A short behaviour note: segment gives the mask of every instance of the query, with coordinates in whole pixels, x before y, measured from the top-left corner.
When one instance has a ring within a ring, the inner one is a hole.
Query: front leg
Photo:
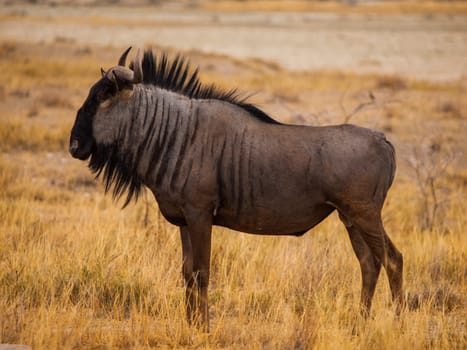
[[[182,226],[180,229],[182,245],[182,252],[183,256],[182,265],[183,266],[182,270],[185,283],[186,293],[185,300],[186,316],[187,320],[191,325],[194,319],[195,303],[196,294],[195,296],[195,282],[193,271],[193,252],[192,248],[191,239],[186,226]]]
[[[205,212],[197,210],[189,210],[186,214],[186,226],[181,227],[182,246],[183,254],[183,272],[186,285],[186,305],[187,319],[190,324],[194,323],[200,326],[209,331],[208,301],[208,289],[210,269],[211,238],[212,216]]]

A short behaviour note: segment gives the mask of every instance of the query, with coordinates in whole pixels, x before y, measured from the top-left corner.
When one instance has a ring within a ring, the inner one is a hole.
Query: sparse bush
[[[10,56],[16,52],[17,50],[17,44],[14,42],[2,42],[2,44],[0,46],[0,55],[4,57],[6,56]]]
[[[408,163],[414,173],[416,182],[420,196],[419,223],[423,230],[433,230],[436,226],[443,227],[443,218],[447,207],[449,203],[447,196],[442,192],[443,180],[447,179],[448,167],[454,161],[456,154],[439,139],[432,138],[413,145],[411,154],[408,159]]]
[[[39,110],[36,104],[34,104],[29,110],[26,115],[29,118],[33,118],[39,115]]]
[[[384,76],[377,79],[376,88],[381,89],[383,89],[402,90],[407,88],[407,83],[401,78],[397,76]]]
[[[9,95],[13,97],[24,98],[29,98],[30,96],[30,91],[27,89],[16,89],[11,91],[10,91]]]
[[[445,101],[438,106],[438,111],[442,113],[444,113],[456,119],[463,119],[463,115],[461,110],[458,105],[454,103],[449,101]]]
[[[72,105],[68,97],[62,93],[61,92],[53,91],[48,91],[41,94],[37,101],[38,102],[47,107],[71,109]]]

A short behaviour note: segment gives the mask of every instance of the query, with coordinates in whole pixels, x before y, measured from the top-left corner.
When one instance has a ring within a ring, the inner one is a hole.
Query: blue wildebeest
[[[285,125],[276,121],[256,107],[239,98],[234,90],[226,92],[200,83],[196,69],[193,73],[185,60],[179,56],[170,63],[164,54],[158,60],[149,49],[140,60],[139,51],[128,69],[124,64],[130,48],[122,54],[118,66],[110,68],[92,87],[78,114],[70,136],[70,151],[73,157],[83,160],[89,159],[90,170],[103,177],[107,190],[113,187],[113,196],[127,195],[125,205],[133,198],[137,198],[143,186],[147,186],[154,194],[162,213],[169,222],[180,227],[183,256],[183,274],[186,284],[186,308],[188,321],[208,327],[208,286],[210,269],[211,231],[213,225],[225,226],[236,230],[256,234],[300,236],[319,223],[336,209],[346,228],[355,253],[360,263],[362,276],[361,304],[363,313],[368,314],[381,266],[386,269],[393,298],[399,311],[402,300],[402,279],[403,259],[383,228],[381,212],[387,192],[393,181],[396,167],[394,149],[382,133],[351,125],[326,126],[322,127]]]

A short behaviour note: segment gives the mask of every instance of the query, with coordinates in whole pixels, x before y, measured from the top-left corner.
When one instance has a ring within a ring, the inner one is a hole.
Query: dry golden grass
[[[364,321],[357,316],[360,287],[360,271],[343,226],[334,215],[301,238],[252,236],[220,228],[214,228],[210,294],[211,332],[207,335],[189,327],[184,320],[181,254],[178,230],[163,220],[150,193],[122,211],[93,179],[84,163],[71,159],[66,152],[68,134],[76,110],[98,73],[99,66],[109,67],[121,50],[112,50],[104,56],[97,56],[92,48],[70,60],[47,52],[60,52],[67,43],[30,47],[11,43],[1,46],[10,53],[0,55],[0,66],[13,85],[1,84],[0,109],[0,343],[21,343],[36,349],[137,349],[160,348],[235,349],[325,349],[348,348],[379,349],[441,349],[464,348],[467,342],[465,329],[467,284],[465,232],[467,228],[465,192],[467,178],[463,158],[450,166],[442,179],[443,221],[432,230],[422,230],[417,219],[420,197],[415,183],[404,163],[405,152],[418,141],[410,125],[422,122],[443,135],[442,148],[455,145],[463,152],[461,129],[465,119],[464,89],[460,84],[438,85],[373,75],[352,75],[335,72],[290,73],[256,61],[237,62],[224,57],[193,55],[213,66],[202,77],[226,86],[241,86],[245,91],[258,89],[266,109],[285,120],[296,121],[294,113],[284,107],[301,112],[306,122],[338,122],[359,103],[366,100],[368,89],[376,95],[377,105],[352,117],[352,122],[387,129],[398,147],[400,169],[383,212],[388,232],[405,257],[405,287],[408,306],[397,320],[394,316],[386,277],[383,272],[378,283],[371,319]],[[231,75],[218,74],[219,62],[233,67]],[[26,54],[41,66],[20,60]]]
[[[18,159],[12,163],[10,156],[2,159],[0,178],[4,190],[0,196],[2,244],[0,250],[1,263],[0,342],[29,344],[35,349],[104,348],[186,347],[191,348],[342,348],[458,348],[465,344],[465,274],[464,205],[452,204],[445,219],[454,220],[449,232],[421,232],[413,222],[414,211],[400,194],[409,191],[398,186],[391,193],[385,216],[391,236],[405,254],[405,277],[410,309],[403,312],[399,319],[395,319],[390,305],[386,277],[383,273],[376,294],[372,319],[364,321],[356,317],[360,284],[358,265],[341,224],[334,216],[302,238],[279,238],[250,236],[218,228],[214,232],[211,287],[210,292],[212,327],[210,335],[199,333],[184,322],[183,291],[180,269],[180,250],[177,230],[162,220],[151,200],[148,225],[144,219],[146,208],[144,200],[122,212],[86,174],[86,169],[70,160],[61,158],[64,165],[61,169],[30,169],[63,154],[19,153],[14,155]]]

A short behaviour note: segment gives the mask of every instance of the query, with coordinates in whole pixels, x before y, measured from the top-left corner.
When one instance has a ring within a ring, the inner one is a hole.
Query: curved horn
[[[140,51],[138,48],[134,62],[134,72],[133,83],[137,84],[142,82],[143,80],[142,63],[140,59]]]
[[[101,73],[102,77],[106,74],[105,70],[101,67]]]
[[[125,66],[126,62],[126,59],[128,54],[132,47],[130,46],[129,48],[124,51],[119,60],[118,63],[119,66]]]

